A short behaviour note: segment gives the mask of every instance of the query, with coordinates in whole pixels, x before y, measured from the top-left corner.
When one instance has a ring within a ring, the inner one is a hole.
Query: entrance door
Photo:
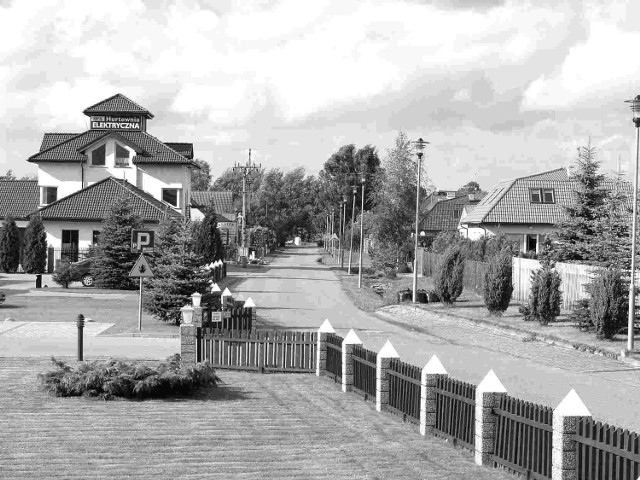
[[[79,230],[62,230],[62,244],[61,259],[66,260],[70,262],[78,262],[79,239],[78,241],[79,234]]]

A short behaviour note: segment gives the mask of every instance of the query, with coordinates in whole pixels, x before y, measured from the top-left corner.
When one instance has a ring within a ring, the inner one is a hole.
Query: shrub
[[[169,396],[188,395],[203,387],[216,386],[219,380],[211,364],[201,364],[187,368],[180,365],[180,355],[177,354],[151,367],[137,363],[127,363],[112,359],[107,361],[82,362],[76,369],[52,357],[52,361],[57,368],[52,371],[38,375],[42,387],[47,391],[59,397],[82,396],[98,397],[108,400],[117,397],[142,399],[147,398],[161,398]]]
[[[465,258],[459,245],[455,245],[447,250],[442,261],[435,272],[434,280],[435,290],[444,305],[452,305],[461,294],[463,289],[464,262]]]
[[[372,266],[378,271],[382,271],[387,278],[392,278],[396,276],[398,261],[399,250],[397,246],[380,244],[370,250]]]
[[[591,297],[589,303],[589,308],[590,316],[596,330],[596,337],[600,339],[604,338],[609,339],[613,337],[619,329],[625,322],[628,305],[626,286],[620,270],[614,267],[610,267],[600,271],[590,284],[590,291]]]
[[[59,264],[57,269],[53,272],[52,276],[52,280],[56,283],[64,288],[68,288],[70,283],[78,280],[77,275],[74,268],[68,261],[64,261]]]
[[[23,267],[26,273],[36,274],[45,272],[47,253],[47,240],[45,231],[42,220],[39,214],[31,215],[31,217],[25,230],[24,237],[24,244]]]
[[[6,217],[2,226],[0,242],[0,267],[4,272],[13,273],[18,269],[20,258],[20,244],[18,228],[13,217]]]
[[[512,266],[511,251],[504,249],[490,259],[487,270],[485,274],[484,291],[484,301],[491,315],[500,315],[508,308],[511,298],[513,290],[512,279]]]
[[[581,299],[575,302],[574,307],[572,311],[569,316],[569,319],[574,322],[574,326],[575,326],[581,330],[588,330],[593,327],[593,323],[591,319],[590,306],[589,308],[590,299],[586,298],[585,299]]]
[[[545,264],[542,268],[532,273],[532,283],[528,307],[530,310],[529,319],[536,320],[542,325],[547,325],[550,321],[554,321],[560,313],[561,293],[560,287],[561,281],[559,274],[553,268],[550,264]],[[527,320],[526,314],[524,319]]]
[[[398,265],[397,269],[397,273],[402,273],[400,274],[409,273],[412,271],[411,269],[406,263],[402,262]]]

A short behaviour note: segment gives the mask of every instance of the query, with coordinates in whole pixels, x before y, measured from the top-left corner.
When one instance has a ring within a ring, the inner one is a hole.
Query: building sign
[[[91,129],[106,130],[141,130],[141,118],[136,116],[90,116]]]
[[[224,229],[228,229],[235,228],[236,225],[235,222],[218,222],[217,224],[218,228]]]

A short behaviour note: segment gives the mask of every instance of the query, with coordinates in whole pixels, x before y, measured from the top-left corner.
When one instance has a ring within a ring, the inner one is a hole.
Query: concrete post
[[[357,335],[355,331],[351,329],[343,340],[342,345],[342,391],[345,392],[350,391],[352,385],[354,380],[353,365],[353,353],[354,345],[362,345],[362,342]]]
[[[439,378],[448,376],[449,375],[436,355],[433,355],[429,361],[422,370],[421,377],[421,393],[420,416],[420,433],[424,436],[427,432],[431,433],[436,424],[436,393],[434,389]]]
[[[322,372],[326,370],[327,350],[327,345],[326,343],[328,334],[335,334],[335,331],[331,325],[328,319],[326,318],[318,330],[317,343],[316,370],[316,375],[320,376]]]
[[[552,454],[552,480],[573,480],[577,479],[576,443],[574,436],[577,430],[577,424],[580,419],[586,418],[590,418],[591,414],[576,392],[572,389],[554,410],[553,417]]]
[[[505,388],[491,369],[477,387],[476,392],[475,423],[475,463],[479,465],[488,465],[490,462],[490,458],[493,453],[495,430],[497,420],[497,416],[492,413],[492,409],[499,407],[501,398],[507,394]]]
[[[376,385],[376,410],[381,413],[385,407],[389,402],[389,378],[388,371],[390,364],[392,358],[399,358],[399,355],[388,339],[387,341],[378,353],[377,358]]]
[[[202,326],[203,316],[203,307],[194,307],[193,310],[192,322],[189,324],[181,324],[180,327],[181,351],[181,362],[183,365],[194,366],[196,365],[198,356],[197,333],[197,329]]]

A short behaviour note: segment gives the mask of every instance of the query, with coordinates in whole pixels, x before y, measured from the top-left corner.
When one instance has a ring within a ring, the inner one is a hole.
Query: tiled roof
[[[201,208],[213,204],[216,213],[229,213],[234,212],[233,201],[233,195],[231,191],[193,191],[191,194],[191,206],[194,208]]]
[[[76,133],[45,133],[43,139],[40,149],[40,153],[41,152],[66,141],[80,134]]]
[[[99,102],[85,109],[83,113],[87,115],[97,114],[118,113],[144,114],[148,119],[153,118],[153,116],[148,110],[134,102],[130,99],[119,93],[115,95]]]
[[[168,205],[124,180],[108,177],[40,209],[41,216],[45,220],[101,221],[105,219],[110,208],[115,201],[127,196],[131,201],[134,212],[145,222],[159,222],[167,215],[178,217],[182,215]]]
[[[560,168],[553,170],[531,175],[526,177],[520,177],[520,179],[539,180],[569,180],[569,176],[566,168]]]
[[[117,135],[140,148],[141,154],[134,156],[133,163],[156,164],[195,164],[193,162],[161,142],[156,138],[146,132],[134,131],[119,131],[115,132],[109,131],[89,130],[29,157],[28,161],[37,163],[50,161],[61,162],[80,162],[86,159],[85,155],[81,154],[79,150],[101,138],[111,135]]]
[[[164,142],[165,145],[182,155],[189,159],[194,159],[193,147],[192,143],[168,142]]]
[[[447,231],[454,231],[458,229],[458,225],[460,220],[463,208],[467,205],[475,205],[479,200],[471,200],[468,195],[463,195],[455,198],[438,202],[428,213],[422,224],[421,230],[432,232]],[[475,192],[476,198],[480,198],[485,192]]]
[[[477,204],[472,212],[466,215],[464,219],[463,218],[464,223],[470,223],[477,224],[482,223],[485,217],[500,200],[511,187],[515,180],[499,182],[493,189],[488,192],[481,201]]]
[[[39,200],[39,190],[37,180],[0,180],[0,219],[4,219],[7,215],[17,219],[26,219],[28,215],[38,208]]]

